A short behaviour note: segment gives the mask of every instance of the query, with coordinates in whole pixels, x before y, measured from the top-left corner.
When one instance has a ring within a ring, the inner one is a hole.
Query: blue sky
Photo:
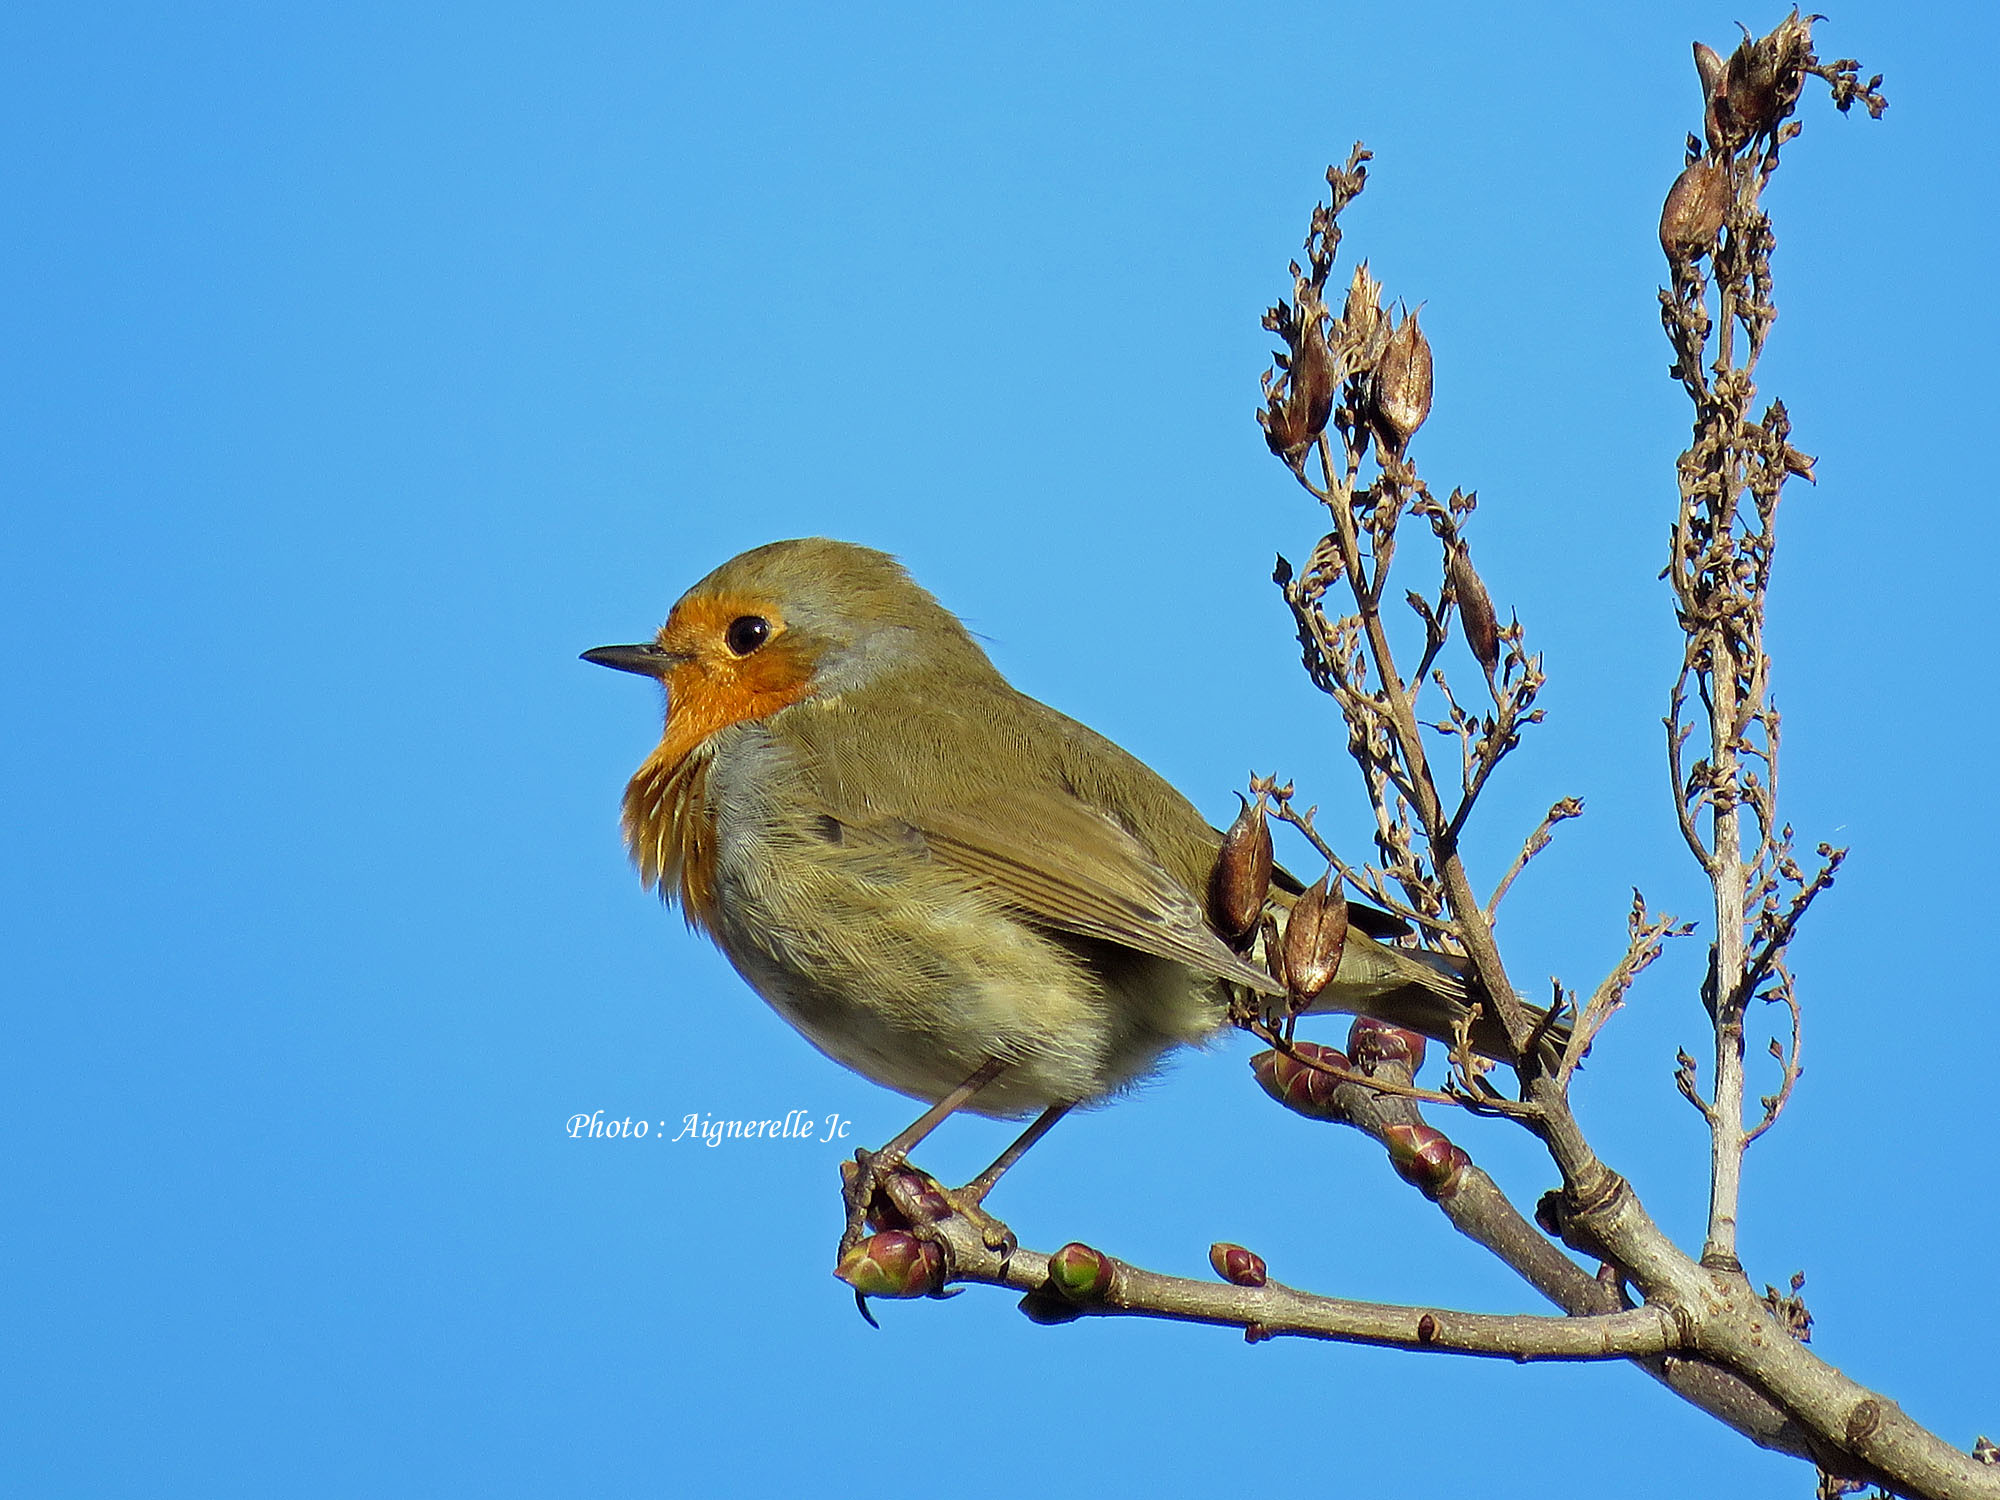
[[[1301,676],[1269,563],[1318,533],[1251,421],[1270,340],[1258,327],[1331,161],[1363,138],[1378,155],[1345,248],[1425,312],[1439,395],[1416,455],[1434,485],[1476,488],[1485,576],[1547,654],[1549,718],[1490,799],[1472,854],[1493,874],[1551,799],[1589,805],[1516,889],[1503,933],[1515,975],[1590,985],[1619,952],[1630,888],[1694,917],[1703,894],[1673,832],[1657,727],[1677,649],[1660,570],[1685,413],[1657,324],[1655,214],[1699,109],[1687,44],[1779,18],[1716,6],[1179,7],[13,6],[0,21],[7,298],[0,307],[0,602],[5,688],[6,1187],[0,1476],[18,1494],[772,1494],[786,1487],[951,1482],[1059,1494],[1209,1493],[1280,1465],[1362,1493],[1580,1494],[1803,1489],[1810,1482],[1622,1369],[1507,1368],[1132,1323],[1033,1328],[997,1293],[887,1308],[872,1332],[828,1273],[837,1215],[832,1144],[568,1140],[568,1116],[842,1116],[880,1142],[911,1107],[812,1053],[633,880],[616,834],[619,789],[658,731],[656,695],[575,661],[583,647],[644,637],[687,583],[750,544],[819,532],[889,548],[980,633],[1017,684],[1124,742],[1221,820],[1250,768],[1292,775],[1350,851],[1368,824],[1335,721]],[[1880,125],[1809,102],[1776,188],[1780,322],[1763,373],[1822,480],[1789,496],[1775,602],[1789,817],[1855,852],[1795,953],[1808,1008],[1807,1079],[1749,1165],[1744,1254],[1760,1282],[1805,1269],[1822,1352],[1958,1443],[2000,1428],[1991,1346],[1997,1104],[1979,1069],[1990,1049],[1994,527],[1987,489],[1994,183],[1986,8],[1851,4],[1820,28],[1821,48],[1888,74]],[[1233,1041],[1052,1135],[995,1202],[1031,1245],[1083,1239],[1155,1268],[1200,1274],[1212,1238],[1253,1244],[1282,1280],[1349,1296],[1528,1311],[1533,1296],[1445,1228],[1359,1137],[1297,1122],[1262,1100]],[[1586,1125],[1664,1223],[1694,1244],[1705,1199],[1703,1137],[1670,1085],[1674,1049],[1701,1037],[1693,944],[1651,973],[1578,1086]],[[1446,1123],[1526,1200],[1553,1176],[1504,1126]],[[975,1170],[1004,1127],[966,1121],[925,1154],[942,1176]]]

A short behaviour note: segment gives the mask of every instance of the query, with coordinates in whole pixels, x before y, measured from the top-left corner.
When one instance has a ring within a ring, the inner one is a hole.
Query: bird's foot
[[[853,1287],[858,1311],[873,1326],[878,1326],[867,1304],[870,1295],[897,1298],[953,1295],[945,1289],[951,1279],[954,1254],[951,1238],[940,1229],[939,1223],[956,1215],[967,1221],[987,1248],[1009,1255],[1018,1243],[1009,1227],[985,1211],[981,1203],[991,1182],[977,1181],[961,1189],[947,1189],[905,1160],[894,1166],[884,1165],[888,1153],[857,1152],[856,1161],[842,1164],[848,1218],[835,1273]]]
[[[902,1152],[888,1149],[879,1152],[857,1149],[852,1161],[842,1161],[840,1168],[843,1183],[844,1225],[838,1248],[839,1255],[844,1258],[866,1235],[870,1227],[876,1227],[876,1204],[889,1174],[905,1166],[906,1158]]]
[[[966,1219],[989,1249],[1011,1251],[1019,1243],[1009,1227],[985,1210],[982,1203],[992,1183],[978,1181],[956,1189],[947,1188],[899,1155],[891,1161],[887,1153],[856,1152],[854,1162],[842,1164],[846,1226],[839,1248],[843,1256],[872,1231],[899,1229],[927,1242],[941,1243],[937,1222],[954,1214]]]
[[[1019,1246],[1017,1238],[1008,1226],[983,1208],[983,1200],[989,1185],[971,1184],[955,1189],[945,1189],[931,1179],[925,1178],[928,1190],[923,1202],[929,1202],[929,1194],[941,1198],[949,1211],[965,1218],[979,1234],[983,1244],[989,1249],[1010,1253]]]

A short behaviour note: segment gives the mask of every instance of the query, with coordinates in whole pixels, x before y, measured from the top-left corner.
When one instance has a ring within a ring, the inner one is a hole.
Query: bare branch
[[[1622,1005],[1624,997],[1639,974],[1658,958],[1667,940],[1692,932],[1690,924],[1677,924],[1671,916],[1649,914],[1641,893],[1635,889],[1628,919],[1628,946],[1616,965],[1596,989],[1571,1032],[1558,1067],[1557,1082],[1565,1086],[1601,1028]]]
[[[1534,856],[1542,851],[1551,842],[1552,830],[1559,822],[1581,816],[1584,804],[1575,797],[1565,797],[1553,805],[1537,827],[1524,843],[1522,848],[1486,903],[1484,910],[1489,923],[1494,921],[1500,904],[1515,880]]]

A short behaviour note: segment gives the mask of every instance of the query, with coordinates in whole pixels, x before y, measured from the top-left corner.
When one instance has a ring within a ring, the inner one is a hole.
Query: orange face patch
[[[706,759],[695,754],[710,737],[733,724],[764,718],[806,697],[813,669],[802,641],[788,635],[775,606],[743,598],[689,598],[677,605],[657,638],[660,645],[683,659],[667,674],[668,714],[661,743],[627,786],[624,830],[643,879],[679,902],[692,925],[711,928],[714,920],[714,816],[706,801]],[[729,647],[730,626],[750,616],[768,622],[769,634],[754,650],[740,655]]]
[[[657,639],[661,647],[687,658],[667,675],[668,716],[661,748],[662,757],[678,761],[717,732],[736,723],[764,718],[806,697],[813,669],[800,643],[789,637],[776,607],[750,598],[685,598],[675,607]],[[771,632],[763,644],[749,654],[739,655],[726,644],[731,624],[748,616],[767,620]]]

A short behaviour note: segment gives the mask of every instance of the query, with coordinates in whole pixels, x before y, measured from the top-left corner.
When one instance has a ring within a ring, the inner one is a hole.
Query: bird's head
[[[833,699],[892,673],[993,674],[994,669],[960,624],[888,554],[842,542],[810,538],[771,543],[731,558],[686,592],[651,643],[596,648],[582,654],[586,661],[659,679],[667,689],[667,718],[662,750],[674,759],[687,754],[732,724],[766,718],[798,702]]]

